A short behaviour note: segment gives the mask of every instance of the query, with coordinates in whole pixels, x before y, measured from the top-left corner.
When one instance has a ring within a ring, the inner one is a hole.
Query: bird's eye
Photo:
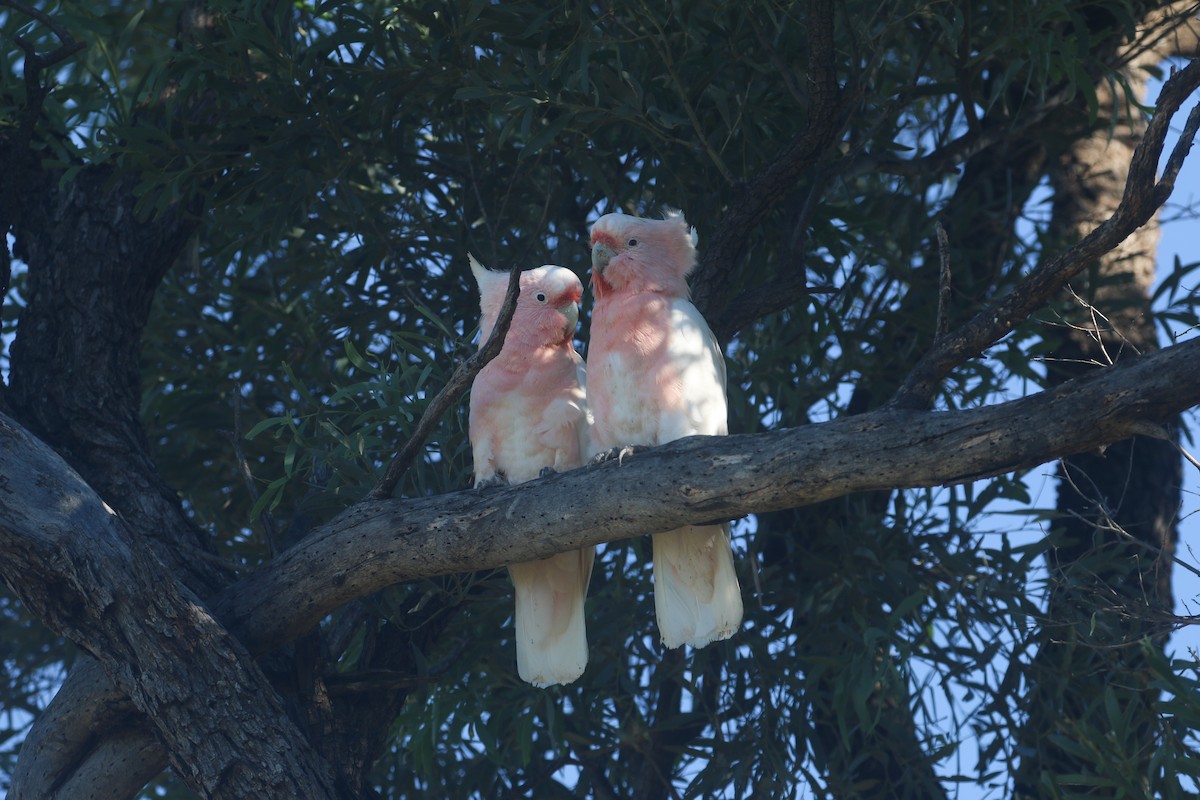
[[[637,245],[638,244],[638,240],[636,238],[632,238],[628,240],[628,246],[632,247]]]
[[[540,303],[545,303],[547,298],[545,292],[539,292],[535,295],[535,299]]]

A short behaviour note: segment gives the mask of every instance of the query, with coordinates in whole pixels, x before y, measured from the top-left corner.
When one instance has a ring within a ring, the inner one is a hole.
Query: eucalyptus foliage
[[[67,185],[95,163],[138,177],[138,225],[183,202],[199,216],[195,236],[158,288],[142,351],[142,419],[158,469],[222,556],[250,570],[366,494],[457,364],[474,351],[478,307],[466,253],[497,269],[561,263],[587,279],[589,222],[611,209],[646,215],[680,207],[697,230],[700,250],[814,123],[831,125],[833,143],[795,177],[748,230],[735,261],[700,267],[699,283],[722,269],[722,291],[701,303],[726,343],[732,433],[810,425],[879,407],[933,340],[939,320],[937,220],[946,224],[954,286],[946,324],[959,324],[1064,244],[1051,236],[1046,175],[1061,150],[1120,114],[1152,114],[1128,89],[1127,50],[1152,4],[1126,2],[846,2],[836,7],[831,41],[838,118],[813,120],[814,4],[784,0],[560,3],[417,0],[413,2],[160,2],[142,9],[96,0],[33,4],[87,47],[58,66],[31,144]],[[664,652],[655,637],[647,540],[602,548],[588,599],[589,668],[576,685],[537,691],[516,678],[509,585],[502,571],[398,585],[325,621],[331,687],[383,668],[378,641],[403,631],[416,669],[373,690],[406,699],[369,774],[383,797],[806,797],[953,796],[959,782],[1011,794],[1037,637],[1046,615],[1048,526],[1055,510],[1033,508],[1027,475],[1011,474],[959,486],[854,497],[737,522],[733,533],[748,618],[735,638],[697,652]],[[1170,663],[1162,652],[1163,610],[1127,609],[1135,619],[1121,646],[1141,654],[1122,677],[1159,694],[1149,713],[1108,693],[1083,697],[1108,723],[1066,720],[1054,736],[1076,757],[1077,773],[1043,776],[1043,796],[1178,797],[1199,778],[1200,680],[1194,664]],[[20,736],[76,654],[2,596],[4,770],[11,772]],[[1043,388],[1057,334],[1038,317],[948,377],[936,408],[970,408]],[[464,402],[448,411],[396,493],[407,498],[463,490],[471,482]],[[45,52],[58,44],[53,31],[12,4],[0,2],[0,126],[15,126],[29,98],[20,38]],[[1176,264],[1156,301],[1171,321],[1197,324],[1188,264]],[[19,240],[3,319],[7,338],[16,331],[26,281]],[[183,798],[189,791],[167,778],[160,791]]]

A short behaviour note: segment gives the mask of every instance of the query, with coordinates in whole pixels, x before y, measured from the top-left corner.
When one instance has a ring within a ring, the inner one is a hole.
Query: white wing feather
[[[671,361],[681,380],[686,413],[682,415],[674,410],[664,410],[660,415],[658,442],[665,443],[689,435],[723,435],[728,433],[727,420],[726,371],[723,357],[716,338],[698,310],[687,299],[672,300],[671,311],[672,332],[668,345]]]
[[[688,644],[697,648],[732,635],[739,627],[744,611],[734,565],[727,524],[704,526],[689,526],[653,536],[656,613],[662,641],[667,648]],[[672,333],[668,346],[673,365],[681,379],[685,411],[663,411],[660,415],[660,443],[691,435],[723,435],[727,433],[726,370],[718,342],[698,310],[689,301],[678,299],[671,304]]]

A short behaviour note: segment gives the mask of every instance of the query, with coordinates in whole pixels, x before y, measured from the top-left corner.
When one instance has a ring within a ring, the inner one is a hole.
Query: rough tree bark
[[[1021,123],[1005,123],[1006,137],[988,144],[986,130],[997,126],[989,117],[945,148],[919,160],[929,166],[931,180],[953,161],[975,151],[941,217],[950,232],[949,262],[953,272],[953,298],[948,319],[939,319],[937,254],[930,252],[924,269],[915,272],[900,318],[919,321],[880,343],[876,358],[893,368],[876,373],[876,381],[857,385],[848,410],[856,414],[874,407],[898,388],[917,355],[927,348],[939,324],[955,325],[996,289],[1016,238],[1013,226],[1045,171],[1049,143],[1035,122],[1079,116],[1065,93],[1051,98],[1015,97],[1012,107],[1033,109]],[[824,707],[838,677],[818,670],[810,693],[813,724],[830,782],[865,797],[934,796],[943,791],[916,737],[906,685],[897,674],[879,681],[880,693],[873,700],[878,718],[870,732],[832,717]],[[815,586],[830,577],[831,565],[846,562],[836,551],[869,540],[886,511],[892,493],[882,492],[855,503],[845,502],[760,518],[758,542],[763,549],[763,564],[793,570],[796,585]],[[1180,24],[1186,25],[1188,9],[1181,6],[1158,14],[1139,38],[1138,48],[1146,41],[1178,43]],[[862,649],[861,638],[851,633],[845,642],[836,641],[839,625],[824,617],[829,632],[816,644],[815,663],[845,662],[846,653]],[[857,598],[843,598],[855,608],[846,610],[847,630],[857,631],[856,618],[878,619],[886,628],[887,613],[867,607]],[[1107,187],[1109,201],[1103,213],[1092,216],[1093,223],[1112,215],[1121,196],[1132,155],[1131,143],[1117,183]],[[1140,54],[1140,67],[1162,56],[1162,49],[1152,47]],[[1114,39],[1108,44],[1114,64],[1128,57]],[[913,164],[875,166],[912,175]],[[801,530],[810,532],[811,540],[802,545],[788,534]],[[1080,241],[1092,228],[1088,225],[1072,232],[1071,242]],[[881,651],[877,658],[884,675],[890,659]],[[864,758],[863,753],[881,753],[881,758]]]
[[[216,614],[252,653],[266,653],[303,635],[334,608],[398,582],[537,559],[568,550],[701,522],[793,507],[887,487],[918,487],[963,482],[1040,464],[1060,456],[1090,450],[1137,432],[1155,431],[1175,414],[1200,402],[1200,340],[1193,340],[1041,394],[982,409],[937,413],[885,409],[820,425],[761,434],[690,438],[637,453],[625,460],[582,468],[518,486],[478,493],[467,491],[411,500],[366,501],[353,507],[262,568],[232,585],[212,604]],[[12,495],[0,509],[0,530],[18,539],[38,535],[20,498]],[[0,467],[5,471],[32,468],[22,451],[0,451]],[[89,502],[99,506],[101,499],[90,493]]]
[[[565,550],[721,517],[781,508],[884,487],[929,485],[968,480],[1037,464],[1059,455],[1090,449],[1154,427],[1200,401],[1200,340],[1193,340],[1037,395],[990,408],[950,413],[882,410],[827,424],[765,434],[681,440],[619,463],[611,462],[488,493],[463,492],[415,501],[386,500],[362,503],[226,592],[216,607],[217,616],[240,641],[260,654],[297,638],[335,607],[398,581],[529,560]],[[53,623],[105,659],[118,682],[163,729],[171,715],[154,716],[160,697],[188,698],[192,683],[159,679],[159,672],[125,673],[131,663],[152,664],[154,652],[195,644],[128,627],[132,612],[104,617],[103,610],[150,602],[144,594],[153,584],[141,564],[150,558],[93,492],[54,455],[7,422],[9,446],[0,449],[0,474],[30,476],[26,483],[0,497],[0,543],[6,552],[35,554],[0,566],[6,581]],[[209,630],[212,643],[228,642],[199,605],[180,588],[177,602],[166,596],[162,617],[171,630]],[[204,675],[219,682],[247,662],[245,655],[205,666]],[[54,586],[73,586],[70,604],[53,603]],[[89,553],[89,536],[108,547]],[[241,735],[247,720],[221,736]],[[223,723],[234,723],[222,705]]]
[[[858,88],[839,85],[835,47],[835,4],[829,0],[816,0],[807,4],[807,60],[794,66],[785,80],[805,88],[804,124],[785,148],[775,154],[760,172],[743,185],[729,185],[729,192],[737,192],[737,199],[725,207],[721,225],[704,244],[696,270],[690,280],[693,300],[708,321],[721,342],[728,341],[742,326],[769,313],[790,306],[808,292],[803,269],[745,295],[733,297],[730,290],[735,285],[750,235],[766,216],[792,195],[839,139],[849,115],[858,103]],[[670,797],[673,767],[690,741],[703,734],[707,722],[703,717],[683,711],[682,670],[669,663],[660,670],[665,677],[653,702],[655,733],[637,738],[637,747],[622,748],[622,768],[637,775],[637,796],[652,800]],[[710,669],[703,684],[706,691],[716,694],[720,669]]]
[[[48,625],[96,656],[110,677],[155,724],[176,771],[205,797],[338,798],[332,771],[288,720],[282,702],[243,647],[216,622],[197,596],[172,579],[144,541],[135,535],[52,450],[17,426],[0,422],[0,450],[19,455],[24,469],[5,471],[3,506],[7,523],[0,528],[0,548],[5,554],[4,579],[24,604]],[[230,709],[239,709],[239,726],[230,729]]]
[[[1011,257],[1014,223],[1041,177],[1046,151],[1036,139],[1033,120],[1042,118],[1040,112],[1018,126],[1023,129],[966,161],[953,197],[938,217],[949,231],[948,259],[953,268],[953,300],[946,320],[938,320],[939,255],[935,241],[929,242],[923,267],[915,272],[889,337],[881,341],[875,356],[884,367],[875,372],[874,380],[856,385],[847,410],[856,415],[877,408],[896,391],[920,354],[928,348],[940,323],[955,326],[993,291]],[[808,656],[818,665],[854,652],[877,663],[881,678],[871,706],[878,719],[871,731],[837,718],[829,708],[837,675],[822,670],[805,696],[812,708],[814,731],[822,745],[831,780],[844,792],[866,798],[941,797],[946,795],[912,715],[913,702],[901,666],[893,663],[887,643],[867,655],[857,619],[886,631],[891,611],[847,592],[841,624],[827,625],[832,632],[845,631],[845,636],[823,635]],[[780,553],[787,552],[796,585],[813,585],[830,577],[832,564],[854,562],[843,551],[865,544],[879,553],[919,547],[887,529],[882,521],[893,501],[894,491],[880,491],[853,500],[849,498],[818,508],[786,512],[759,531],[766,534],[764,562],[778,562]],[[812,530],[815,541],[803,545],[787,535],[797,530]],[[925,179],[933,181],[942,172],[931,172]]]
[[[194,229],[195,217],[185,204],[147,224],[126,224],[134,218],[133,179],[104,166],[86,169],[73,184],[62,187],[38,165],[36,153],[0,147],[19,167],[21,202],[5,208],[17,241],[17,255],[30,264],[28,303],[21,320],[22,332],[13,346],[9,404],[21,421],[50,441],[93,486],[103,491],[132,533],[125,543],[147,541],[154,553],[137,551],[125,566],[141,568],[144,580],[152,573],[178,576],[192,589],[172,597],[169,578],[160,578],[165,615],[193,605],[192,590],[210,594],[227,580],[232,571],[204,549],[202,538],[181,510],[174,494],[161,482],[150,459],[140,421],[139,341],[155,288]],[[232,762],[282,763],[286,752],[312,753],[278,701],[260,700],[260,723],[283,733],[282,739],[248,727],[224,733],[231,762],[217,770],[216,754],[187,749],[187,739],[177,741],[170,753],[177,770],[207,796],[239,796],[260,791],[293,797],[296,790],[334,796],[328,768],[318,757],[280,785],[254,782]],[[165,711],[186,706],[162,699],[193,697],[200,678],[168,660],[129,661],[140,669],[118,675],[121,660],[106,649],[118,639],[107,639],[103,647],[92,645],[110,675],[143,711],[157,709],[160,735],[171,742],[167,728],[181,730]],[[257,665],[235,647],[217,652],[233,655],[209,664],[212,677],[231,686],[268,686]],[[36,592],[21,583],[28,572],[6,574],[10,584],[32,608],[54,609],[51,592],[36,606]],[[151,767],[144,759],[150,745],[143,735],[131,749],[139,766],[128,773],[141,775]],[[165,634],[165,628],[125,632],[131,644]],[[16,776],[15,796],[22,796],[25,772]],[[87,753],[92,741],[75,741]],[[211,738],[200,732],[195,742]]]

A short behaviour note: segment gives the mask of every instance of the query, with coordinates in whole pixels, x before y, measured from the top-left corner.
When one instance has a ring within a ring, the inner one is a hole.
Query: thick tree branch
[[[39,724],[32,726],[21,748],[13,774],[8,800],[70,800],[75,797],[93,800],[129,800],[168,765],[166,754],[148,719],[139,712],[126,693],[117,688],[94,659],[84,659],[72,669],[71,674],[39,717]]]
[[[684,439],[627,460],[583,468],[518,486],[480,493],[469,491],[409,501],[362,502],[223,594],[215,611],[253,652],[265,652],[301,635],[329,612],[352,599],[404,580],[528,561],[571,549],[707,521],[800,506],[860,491],[957,483],[1024,468],[1125,438],[1146,422],[1162,421],[1200,402],[1200,340],[1193,340],[1030,397],[983,409],[936,413],[886,409],[824,424],[763,434]]]
[[[253,653],[262,654],[299,637],[338,606],[397,582],[542,558],[559,552],[696,523],[800,506],[860,491],[959,483],[1024,468],[1121,440],[1200,403],[1200,338],[1146,355],[1030,397],[980,409],[950,412],[885,409],[825,424],[762,434],[687,438],[624,460],[586,467],[524,484],[481,493],[471,490],[415,500],[364,501],[310,535],[306,540],[221,594],[215,613]],[[70,570],[63,558],[72,545],[98,536],[115,537],[116,519],[60,459],[39,444],[0,449],[0,475],[41,476],[47,489],[26,488],[35,478],[10,479],[0,501],[0,528],[5,578],[20,583],[30,546],[69,548],[36,568]],[[58,622],[81,642],[104,646],[83,619],[67,617]],[[48,531],[74,530],[76,535],[39,543],[43,528],[32,522],[35,511]],[[34,598],[30,608],[46,616],[56,612]],[[7,437],[24,436],[11,421],[4,420]],[[87,606],[75,606],[61,613],[82,614]]]
[[[844,179],[869,172],[881,172],[907,177],[942,175],[989,149],[1012,139],[1014,134],[1034,129],[1076,96],[1074,87],[1066,87],[1047,96],[1022,113],[1019,119],[988,120],[934,151],[918,158],[900,159],[888,154],[866,153],[841,163],[835,170]],[[754,320],[794,304],[811,293],[802,273],[746,290],[710,315],[710,322],[720,341],[727,341],[740,329]],[[1140,51],[1122,54],[1121,59],[1144,67],[1171,56],[1195,57],[1198,26],[1191,14],[1193,3],[1176,3],[1155,13],[1155,19],[1145,27],[1155,31],[1149,49],[1139,38]],[[782,172],[798,151],[793,147],[781,154],[749,187],[736,206],[737,212],[726,216],[714,240],[737,242],[739,254],[744,249],[746,238],[729,229],[735,224],[755,225],[761,217],[744,221],[741,205],[763,189],[776,186],[769,178]],[[709,260],[713,261],[712,271],[717,271],[715,257],[708,257],[709,244],[697,278],[697,302],[707,303],[713,293],[708,284],[719,279],[709,272]],[[728,269],[736,265],[735,261],[722,264]]]
[[[271,685],[240,644],[221,627],[196,597],[171,576],[152,552],[55,452],[6,418],[0,419],[0,449],[6,458],[20,459],[21,468],[4,474],[0,489],[0,574],[23,604],[53,629],[87,649],[138,708],[153,719],[181,777],[203,796],[217,798],[266,797],[337,797],[331,770],[289,720]],[[232,729],[228,724],[228,708],[240,709],[240,724]]]
[[[1156,182],[1156,172],[1172,116],[1200,85],[1200,59],[1170,78],[1163,87],[1155,114],[1142,141],[1135,151],[1123,197],[1115,213],[1078,243],[1032,272],[1008,295],[979,312],[966,324],[935,341],[932,348],[915,367],[891,401],[894,408],[924,408],[931,403],[941,382],[952,369],[978,354],[1015,328],[1097,258],[1113,249],[1150,218],[1171,194],[1175,179],[1200,125],[1200,104],[1194,108],[1160,178]]]
[[[343,603],[401,581],[542,558],[558,552],[705,521],[800,506],[851,493],[898,486],[915,487],[962,482],[1024,468],[1120,440],[1200,402],[1200,340],[1192,340],[1033,396],[983,409],[939,413],[886,409],[824,424],[763,434],[687,438],[623,461],[587,467],[518,486],[480,493],[468,491],[415,500],[364,501],[223,594],[215,610],[253,652],[263,653],[298,637]],[[8,494],[0,509],[6,554],[26,546],[13,534],[29,527],[28,511]],[[89,517],[71,523],[78,529],[111,533],[112,519],[98,512],[100,501],[80,481],[69,496],[77,508],[94,507]],[[37,501],[53,525],[69,524],[64,483],[73,474],[60,460],[55,470],[58,499]],[[33,475],[31,448],[7,447],[0,455],[0,475]],[[86,631],[75,631],[86,642],[92,638]]]

